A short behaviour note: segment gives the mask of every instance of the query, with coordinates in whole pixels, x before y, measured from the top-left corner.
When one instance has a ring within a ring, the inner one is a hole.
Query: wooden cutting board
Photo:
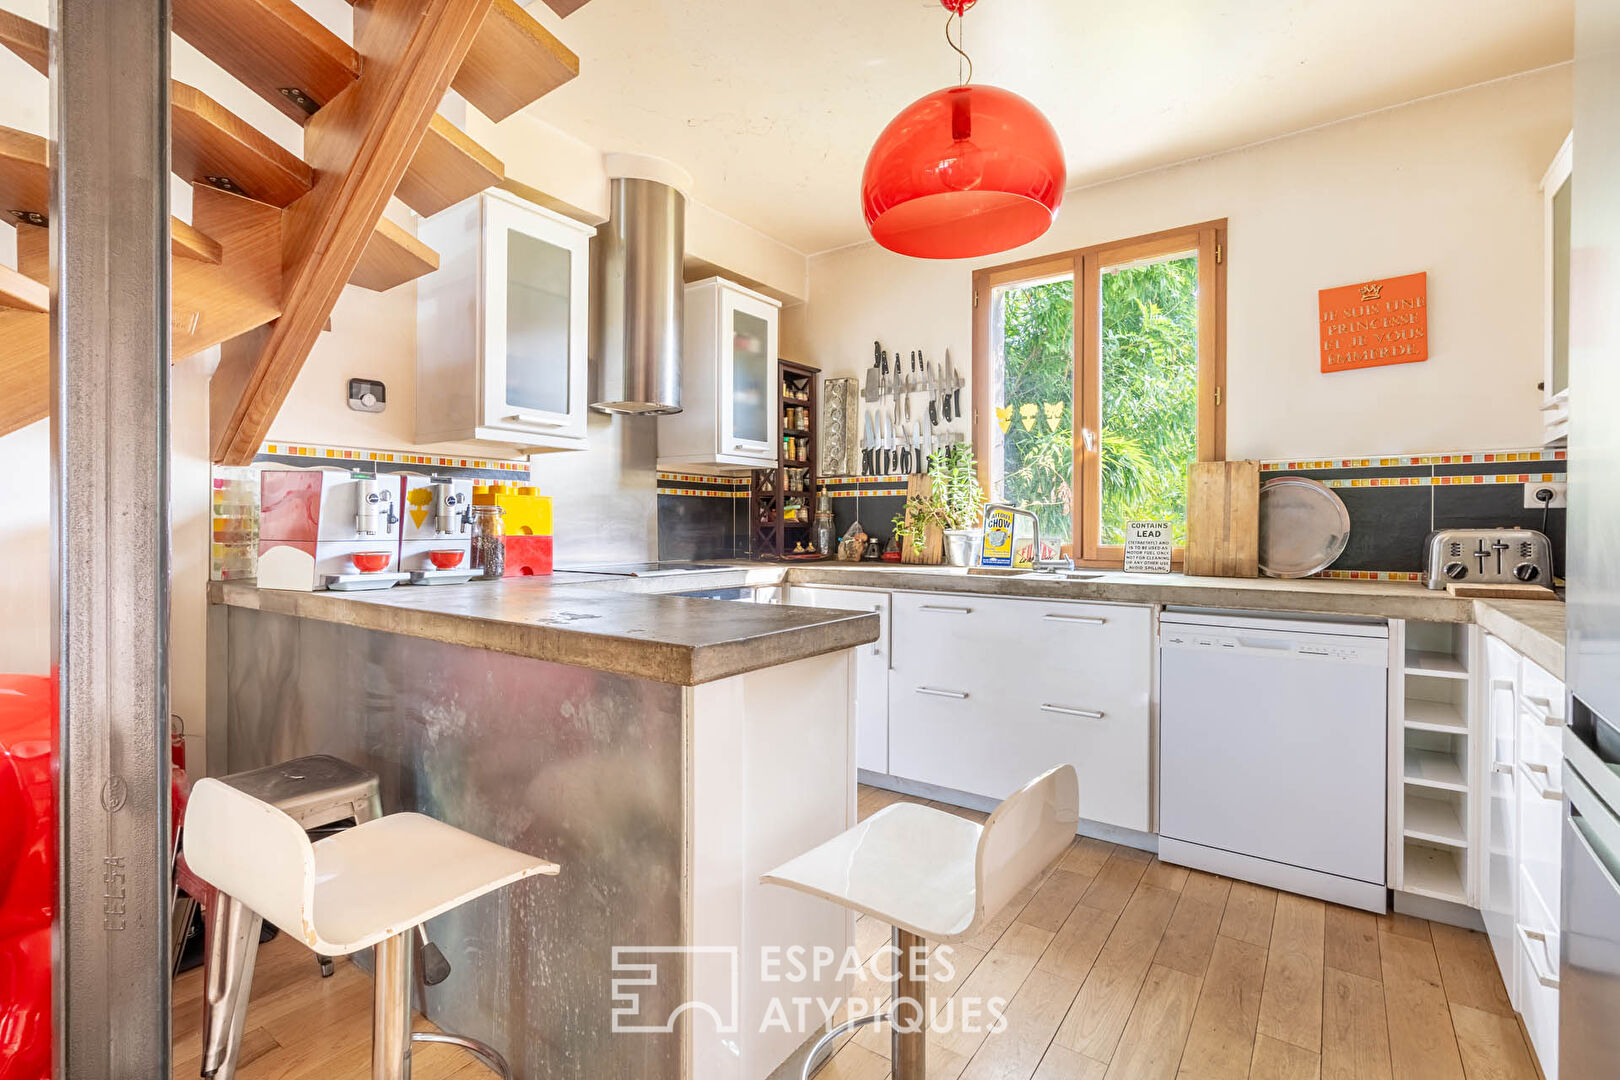
[[[1446,587],[1447,592],[1454,597],[1481,599],[1491,598],[1498,599],[1554,600],[1558,597],[1554,590],[1541,585],[1506,583],[1494,584],[1449,582]]]
[[[905,563],[934,565],[944,562],[944,544],[942,531],[933,525],[926,529],[922,551],[918,552],[909,536],[901,540],[901,561]],[[908,518],[912,503],[926,500],[931,493],[931,478],[926,475],[912,475],[908,477],[907,506]]]
[[[1190,576],[1258,577],[1258,529],[1259,463],[1255,461],[1228,461],[1224,462],[1193,462],[1188,467],[1187,541],[1184,556],[1184,572]]]

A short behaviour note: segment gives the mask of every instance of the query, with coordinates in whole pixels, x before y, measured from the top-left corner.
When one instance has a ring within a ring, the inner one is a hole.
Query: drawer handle
[[[931,696],[944,697],[953,699],[964,700],[969,697],[969,693],[929,687],[916,687],[914,693]]]
[[[567,426],[568,421],[562,421],[554,420],[528,413],[514,413],[504,417],[508,421],[523,424],[529,426],[554,428]]]
[[[1526,778],[1540,797],[1552,801],[1563,801],[1563,790],[1550,786],[1550,770],[1547,765],[1527,762],[1521,762],[1520,767]]]
[[[1562,718],[1552,715],[1550,703],[1546,698],[1527,695],[1523,699],[1523,711],[1546,727],[1559,728],[1565,726]]]
[[[965,615],[971,613],[973,609],[970,607],[960,607],[937,605],[925,605],[920,606],[919,610],[927,612]]]
[[[1101,711],[1076,708],[1047,703],[1039,706],[1041,712],[1099,720],[1105,718],[1105,713]]]
[[[1499,774],[1510,774],[1514,771],[1513,766],[1510,762],[1501,762],[1500,761],[1492,763],[1492,772]]]
[[[1042,617],[1046,620],[1103,626],[1107,620],[1102,617],[1061,614],[1057,613],[1047,613]]]
[[[1559,976],[1545,966],[1547,955],[1550,950],[1546,934],[1540,931],[1530,929],[1521,924],[1516,924],[1516,930],[1535,977],[1542,987],[1558,990],[1560,983]],[[1539,948],[1532,947],[1532,941],[1538,944]]]

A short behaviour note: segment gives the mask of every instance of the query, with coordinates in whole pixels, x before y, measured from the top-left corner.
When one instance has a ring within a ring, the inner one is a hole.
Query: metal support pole
[[[169,363],[170,359],[168,83],[169,0],[53,0],[51,11],[51,339],[54,663],[59,689],[58,879],[55,945],[53,1076],[78,1080],[166,1077],[171,1072],[169,955],[170,825],[167,719]]]
[[[893,1080],[926,1080],[926,1037],[929,1025],[926,942],[922,937],[896,928],[893,932],[896,965],[893,982],[891,1029],[891,1067]]]
[[[408,931],[385,939],[375,946],[374,965],[372,1059],[372,1080],[411,1080],[411,1007],[413,987],[412,969],[413,933]]]

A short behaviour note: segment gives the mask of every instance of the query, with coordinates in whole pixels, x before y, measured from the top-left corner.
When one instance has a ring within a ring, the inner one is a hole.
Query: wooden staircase
[[[384,291],[438,269],[438,254],[382,214],[391,196],[427,217],[504,180],[504,163],[435,111],[450,87],[494,121],[505,118],[578,74],[578,59],[514,0],[355,0],[354,46],[343,41],[291,0],[173,0],[173,31],[304,128],[304,156],[299,158],[196,88],[174,80],[170,89],[172,170],[193,187],[192,221],[171,220],[173,361],[224,344],[211,390],[213,457],[218,463],[250,462],[346,284]],[[49,410],[48,169],[45,138],[0,126],[0,211],[17,226],[18,268],[0,267],[0,436],[47,416]],[[0,10],[0,44],[48,76],[49,39],[46,28]],[[564,16],[586,0],[545,0]]]

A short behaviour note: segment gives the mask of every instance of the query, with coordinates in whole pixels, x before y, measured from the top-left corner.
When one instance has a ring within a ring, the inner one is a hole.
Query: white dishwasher
[[[1388,628],[1383,622],[1271,617],[1166,609],[1160,623],[1159,853],[1162,860],[1370,910],[1385,911]]]

